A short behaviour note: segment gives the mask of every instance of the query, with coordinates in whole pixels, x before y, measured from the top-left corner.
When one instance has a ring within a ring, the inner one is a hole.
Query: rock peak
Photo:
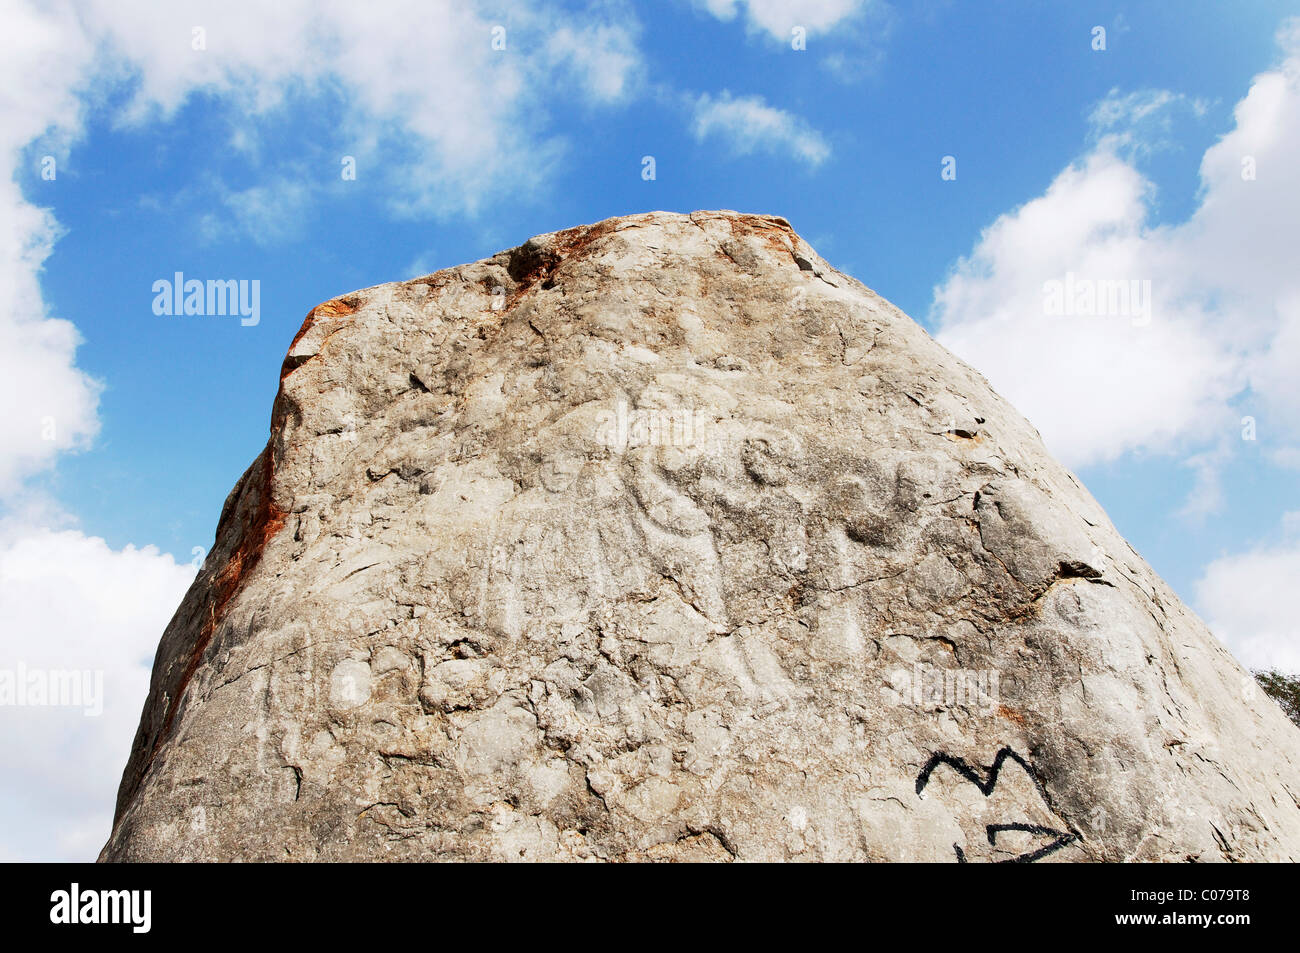
[[[105,860],[586,860],[1293,860],[1300,856],[1300,734],[1120,535],[1076,479],[1047,455],[1034,429],[979,376],[863,284],[833,269],[780,217],[723,212],[633,214],[539,236],[485,260],[347,294],[312,308],[286,353],[267,446],[226,500],[210,556],[161,639],[148,700],[122,786]]]

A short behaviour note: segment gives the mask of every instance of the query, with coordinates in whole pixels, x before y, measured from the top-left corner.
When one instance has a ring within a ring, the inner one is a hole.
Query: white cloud
[[[1162,126],[1167,124],[1169,107],[1181,104],[1185,105],[1198,115],[1203,115],[1208,107],[1204,101],[1191,99],[1168,90],[1150,89],[1123,94],[1118,88],[1112,88],[1106,98],[1097,103],[1090,114],[1089,121],[1095,127],[1106,130],[1139,124],[1148,119],[1160,118]]]
[[[44,154],[52,155],[56,177],[66,157],[68,141],[80,131],[81,105],[66,78],[90,61],[91,51],[67,10],[38,13],[26,5],[5,0],[0,5],[0,22],[5,23],[4,55],[0,55],[0,86],[6,91],[0,110],[0,500],[19,492],[23,479],[50,466],[59,452],[83,446],[98,430],[97,407],[100,385],[73,366],[80,337],[73,324],[48,316],[39,288],[40,270],[61,230],[51,214],[25,200],[15,176],[24,158],[39,166]],[[23,149],[39,139],[42,154],[28,155]]]
[[[396,274],[403,276],[420,277],[431,274],[436,270],[437,254],[436,249],[427,249],[421,252]]]
[[[820,134],[797,116],[767,104],[761,96],[734,97],[726,90],[716,98],[704,93],[694,103],[693,132],[699,141],[715,134],[725,140],[734,153],[744,155],[759,150],[774,152],[783,151],[812,166],[818,165],[830,156],[830,146]]]
[[[547,42],[549,57],[553,62],[565,64],[594,101],[605,103],[619,102],[629,95],[642,78],[643,66],[633,30],[626,25],[613,26],[606,24],[584,25],[580,29],[570,24],[555,28]]]
[[[1095,105],[1088,117],[1094,138],[1108,139],[1112,148],[1126,147],[1135,154],[1176,147],[1172,136],[1175,119],[1181,114],[1201,118],[1207,113],[1209,105],[1206,101],[1165,90],[1152,89],[1123,93],[1114,87],[1106,97]]]
[[[753,31],[765,31],[777,40],[789,41],[793,27],[802,25],[810,34],[823,33],[863,12],[866,8],[877,5],[869,0],[697,0],[698,5],[720,20],[732,21],[742,9],[747,27]]]
[[[940,341],[976,367],[1039,428],[1052,452],[1068,464],[1079,465],[1109,459],[1136,447],[1167,449],[1188,431],[1206,429],[1223,415],[1227,400],[1244,384],[1240,366],[1223,358],[1231,351],[1226,329],[1217,329],[1170,294],[1146,224],[1148,184],[1132,166],[1104,148],[1062,173],[1044,195],[996,221],[981,237],[978,247],[935,293]],[[1071,274],[1082,280],[1149,281],[1153,300],[1149,324],[1134,308],[1131,315],[1048,315],[1045,283],[1066,280]]]
[[[1300,447],[1288,446],[1283,446],[1272,452],[1269,458],[1278,466],[1287,469],[1300,470]]]
[[[1300,536],[1296,535],[1300,517],[1298,512],[1287,514],[1283,521],[1284,532],[1289,532],[1292,538],[1283,543],[1221,558],[1210,564],[1196,586],[1196,604],[1210,627],[1244,664],[1253,669],[1276,668],[1291,674],[1300,673],[1300,617],[1295,612],[1289,596],[1300,576]]]
[[[295,0],[272,4],[248,0],[159,5],[149,0],[93,0],[82,5],[87,33],[104,44],[98,73],[134,83],[134,95],[122,119],[132,123],[171,115],[191,96],[201,91],[257,119],[266,119],[285,103],[319,96],[343,107],[338,140],[359,143],[348,152],[376,160],[367,167],[400,195],[394,205],[425,213],[474,212],[487,200],[546,170],[558,146],[547,133],[546,122],[556,102],[606,104],[622,101],[636,86],[642,69],[634,21],[621,3],[594,7],[580,15],[542,3],[515,3],[501,20],[488,13],[488,4],[434,0],[397,0],[359,5],[348,0]],[[193,50],[193,29],[202,27],[205,50]],[[492,48],[495,28],[503,29],[504,50]],[[400,160],[392,162],[393,147],[399,147]]]
[[[797,36],[802,42],[800,49],[814,51],[818,65],[840,81],[854,82],[878,70],[884,60],[885,43],[899,20],[892,7],[882,0],[695,0],[696,7],[727,23],[740,18],[747,33],[792,48]],[[910,9],[910,15],[925,15]]]
[[[0,630],[6,634],[0,646],[0,673],[17,671],[20,664],[29,672],[77,670],[103,673],[102,715],[88,718],[82,708],[0,705],[0,803],[8,820],[5,850],[22,860],[92,860],[108,834],[117,788],[147,691],[152,656],[159,637],[196,572],[152,547],[111,550],[103,540],[74,531],[34,530],[18,537],[0,540]]]
[[[1182,463],[1195,474],[1193,486],[1178,514],[1193,522],[1200,522],[1206,517],[1220,511],[1225,499],[1222,477],[1223,468],[1231,458],[1230,443],[1225,438],[1211,449],[1192,455]]]
[[[44,317],[39,310],[42,302],[33,289],[38,268],[34,261],[46,255],[40,250],[24,260],[5,257],[7,250],[0,249],[0,364],[0,484],[0,499],[18,493],[24,479],[52,465],[57,453],[85,446],[98,430],[97,407],[101,385],[75,366],[75,352],[81,338],[71,322]],[[32,208],[17,206],[0,194],[0,218],[10,217],[0,230],[9,234],[18,217]]]
[[[1112,459],[1131,449],[1206,453],[1238,428],[1231,402],[1250,387],[1249,399],[1281,414],[1274,424],[1300,431],[1294,369],[1300,362],[1300,193],[1294,186],[1294,170],[1300,162],[1300,33],[1289,27],[1280,34],[1287,60],[1277,69],[1258,75],[1235,111],[1236,127],[1205,153],[1201,165],[1201,205],[1189,220],[1176,226],[1154,226],[1149,219],[1152,185],[1122,153],[1126,139],[1104,134],[1091,152],[1060,174],[1043,195],[998,218],[935,293],[933,312],[940,341],[981,370],[1037,426],[1056,456],[1075,466]],[[1150,282],[1152,307],[1149,324],[1139,316],[1050,315],[1044,289],[1072,274],[1076,279]],[[1133,101],[1114,96],[1102,112],[1104,125],[1146,120],[1174,99],[1147,94]],[[1253,182],[1242,177],[1243,159],[1250,156],[1260,173]]]
[[[223,213],[209,213],[200,218],[199,227],[202,235],[209,241],[221,241],[242,233],[260,245],[272,245],[297,235],[303,230],[306,214],[311,202],[311,190],[301,181],[278,177],[274,181],[240,190],[233,190],[221,185],[216,187]]]

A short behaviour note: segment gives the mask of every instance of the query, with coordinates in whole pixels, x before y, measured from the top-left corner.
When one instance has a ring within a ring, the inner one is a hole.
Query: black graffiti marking
[[[987,825],[986,832],[990,846],[995,846],[997,833],[1004,831],[1019,831],[1038,835],[1056,837],[1054,841],[1036,850],[1001,861],[998,863],[1027,863],[1036,861],[1080,839],[1079,833],[1062,831],[1036,824],[1011,823]]]
[[[995,788],[997,781],[1005,761],[1009,758],[1021,765],[1046,801],[1046,793],[1032,766],[1008,745],[998,751],[986,779],[982,779],[976,771],[964,759],[936,751],[922,769],[916,780],[916,793],[920,795],[929,781],[931,774],[941,764],[946,764],[954,769],[968,781],[978,787],[987,798]]]
[[[1036,850],[1011,858],[995,861],[995,863],[1031,863],[1051,854],[1080,838],[1078,834],[1060,831],[1045,826],[1032,824],[1013,823],[986,825],[986,835],[991,846],[996,846],[996,835],[1003,831],[1019,831],[1039,835],[1052,836],[1057,839]],[[958,863],[969,863],[959,844],[953,844]]]
[[[986,798],[995,790],[1002,768],[1009,758],[1021,766],[1034,784],[1045,804],[1049,804],[1045,788],[1032,765],[1007,745],[998,751],[992,764],[981,778],[981,772],[961,758],[936,751],[923,767],[916,780],[916,792],[919,796],[927,785],[934,771],[942,764],[948,765],[966,780],[977,787]],[[1022,823],[986,825],[986,834],[989,844],[996,847],[997,834],[1007,831],[1014,831],[1053,837],[1053,841],[1037,849],[997,862],[1002,863],[1030,863],[1047,856],[1080,839],[1081,835],[1075,830],[1062,831],[1041,825]],[[959,844],[953,844],[958,863],[968,863],[967,859]]]

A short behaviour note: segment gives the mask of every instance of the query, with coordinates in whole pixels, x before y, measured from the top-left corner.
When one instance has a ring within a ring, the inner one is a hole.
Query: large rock
[[[1300,734],[1136,553],[1017,412],[896,308],[828,265],[778,217],[717,213],[633,215],[539,237],[485,261],[348,295],[314,308],[287,353],[267,447],[229,495],[208,561],[164,634],[104,859],[1112,860],[1244,860],[1300,858]]]

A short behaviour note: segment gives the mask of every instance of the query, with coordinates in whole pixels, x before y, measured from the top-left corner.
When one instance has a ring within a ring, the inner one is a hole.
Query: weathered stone
[[[634,215],[539,237],[485,261],[355,293],[314,308],[287,353],[267,447],[229,495],[209,559],[164,635],[104,859],[865,860],[1239,860],[1300,858],[1300,734],[1125,541],[1074,477],[1047,456],[1035,431],[983,381],[887,302],[828,265],[780,218],[720,213]]]

